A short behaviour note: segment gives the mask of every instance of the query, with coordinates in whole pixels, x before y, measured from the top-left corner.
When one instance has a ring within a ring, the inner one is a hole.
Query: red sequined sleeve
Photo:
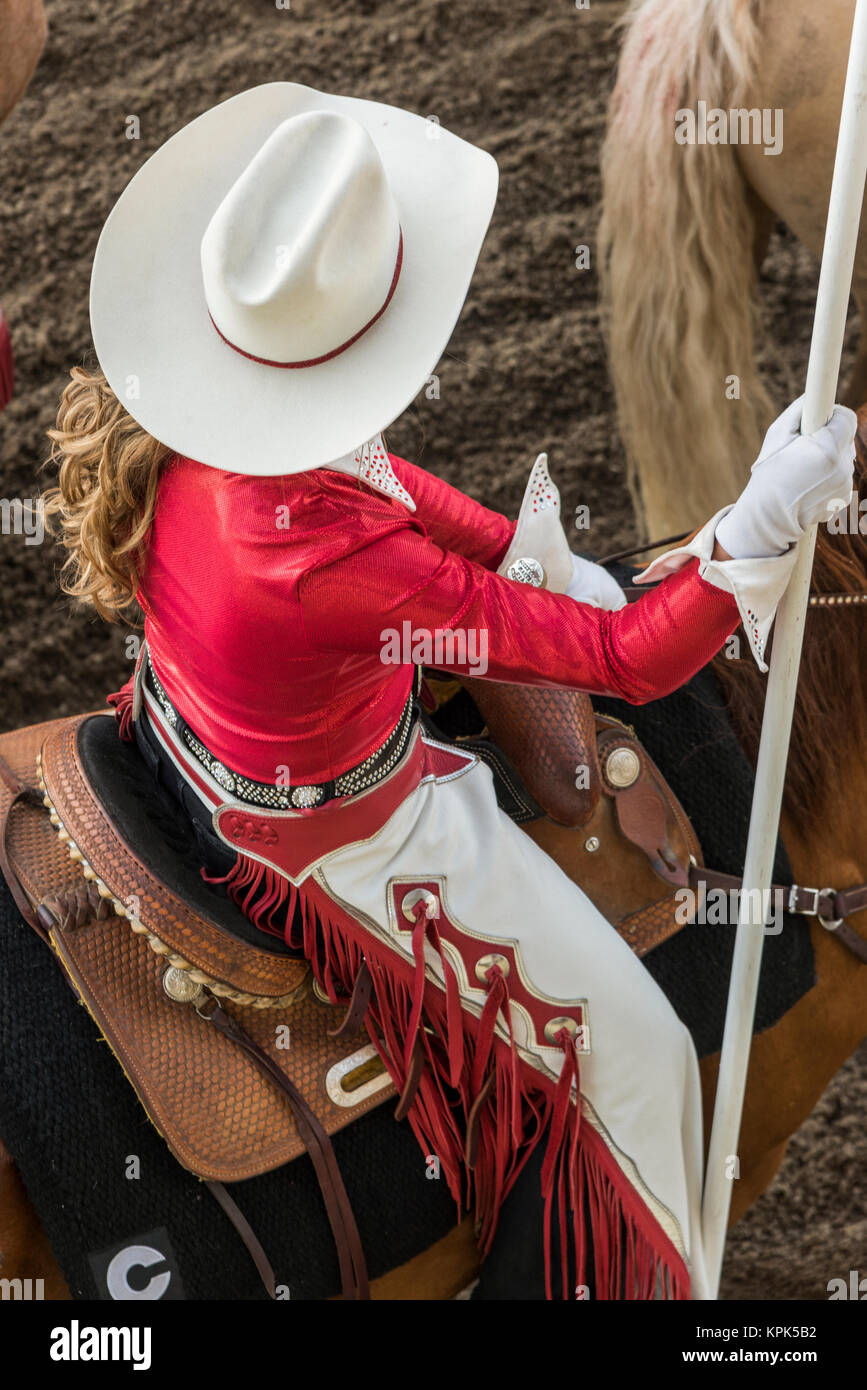
[[[505,516],[480,504],[426,470],[390,454],[389,459],[396,475],[416,504],[415,519],[423,524],[431,538],[445,550],[454,552],[490,569],[496,569],[508,549],[515,527]]]
[[[347,557],[309,572],[301,582],[300,593],[305,627],[312,646],[320,651],[379,653],[384,664],[414,662],[501,681],[577,688],[593,693],[614,695],[636,705],[665,695],[682,685],[717,652],[740,622],[735,598],[697,576],[698,560],[691,562],[635,603],[611,613],[559,595],[512,582],[434,544],[431,540],[408,527],[378,540]]]

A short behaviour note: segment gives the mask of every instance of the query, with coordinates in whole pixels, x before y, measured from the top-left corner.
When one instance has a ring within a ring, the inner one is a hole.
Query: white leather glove
[[[804,396],[799,397],[768,429],[760,455],[753,465],[750,479],[738,500],[716,526],[716,540],[735,560],[782,554],[814,524],[826,521],[848,504],[853,485],[854,441],[857,423],[854,411],[837,404],[829,423],[811,435],[800,435]]]
[[[566,590],[566,595],[577,601],[606,610],[616,610],[626,605],[627,601],[625,593],[617,582],[603,566],[571,553],[572,577]]]

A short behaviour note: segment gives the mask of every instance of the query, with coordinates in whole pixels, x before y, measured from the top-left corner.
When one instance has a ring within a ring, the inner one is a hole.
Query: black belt
[[[381,746],[359,764],[329,781],[321,784],[285,785],[258,782],[228,768],[213,755],[191,729],[167,696],[148,657],[145,675],[145,682],[158,704],[166,721],[199,763],[232,796],[241,801],[278,810],[307,809],[320,806],[330,800],[361,792],[385,778],[399,762],[408,747],[417,714],[417,698],[421,673],[418,667],[411,691],[398,721]]]

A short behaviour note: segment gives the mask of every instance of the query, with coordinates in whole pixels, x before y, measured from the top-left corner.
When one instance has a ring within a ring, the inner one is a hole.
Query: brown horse
[[[867,799],[867,776],[862,750],[867,746],[867,698],[860,674],[867,668],[867,607],[841,605],[811,609],[807,625],[782,824],[783,837],[797,884],[844,889],[867,881],[867,819],[850,813]],[[789,1139],[808,1116],[833,1075],[867,1035],[867,968],[816,920],[812,928],[817,984],[773,1027],[754,1038],[739,1149],[740,1175],[734,1190],[731,1219],[734,1223],[769,1185],[781,1162]],[[9,1156],[0,1143],[0,1266],[4,1277],[45,1278],[47,1297],[67,1297],[65,1285]],[[373,1283],[375,1299],[449,1299],[471,1282],[478,1266],[471,1221],[465,1221],[429,1250]],[[860,534],[833,534],[822,528],[817,545],[813,585],[817,594],[867,594],[867,550]],[[727,695],[739,737],[748,752],[755,754],[765,682],[750,658],[732,661],[720,655],[714,664]],[[579,885],[585,858],[583,832],[546,821],[533,824],[533,836]],[[712,1114],[718,1056],[701,1062],[707,1128]],[[867,487],[867,407],[861,413],[856,477],[859,489]],[[867,940],[866,910],[850,917],[849,924]]]
[[[757,366],[756,280],[776,222],[781,219],[814,256],[821,256],[855,0],[716,0],[633,0],[625,19],[625,34],[602,157],[603,201],[600,231],[600,265],[611,369],[635,509],[649,539],[698,525],[740,492],[765,430],[776,412]],[[722,143],[678,143],[674,135],[679,112],[698,109],[699,101],[726,114]],[[862,336],[844,399],[854,407],[867,397],[867,340]],[[867,309],[867,239],[861,234],[852,288],[863,326]],[[652,270],[648,270],[647,247],[654,247]]]

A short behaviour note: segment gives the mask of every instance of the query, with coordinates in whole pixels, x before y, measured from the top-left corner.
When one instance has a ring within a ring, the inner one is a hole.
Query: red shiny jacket
[[[471,637],[466,661],[458,642],[435,663],[467,672],[485,644],[488,679],[578,688],[640,703],[672,692],[709,660],[740,621],[733,597],[698,578],[696,560],[627,609],[609,613],[496,575],[514,525],[421,469],[390,455],[394,472],[416,502],[416,513],[345,474],[325,469],[271,479],[227,473],[175,456],[161,477],[140,592],[153,664],[170,698],[206,746],[226,765],[258,781],[272,781],[283,767],[292,783],[316,783],[335,777],[366,757],[392,729],[408,695],[415,667],[383,660],[389,634],[399,634],[405,656],[405,634],[463,632]]]

